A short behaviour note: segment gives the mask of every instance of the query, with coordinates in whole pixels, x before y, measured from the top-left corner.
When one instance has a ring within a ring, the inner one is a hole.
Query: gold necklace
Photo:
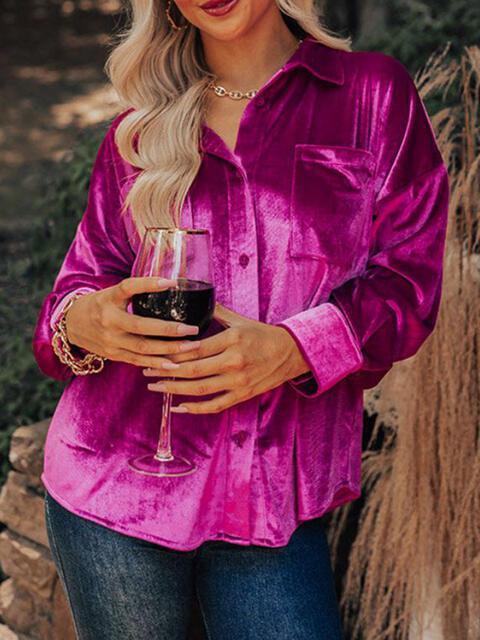
[[[258,91],[258,89],[243,92],[236,90],[228,90],[222,86],[216,84],[213,79],[209,84],[209,88],[213,90],[216,95],[220,97],[228,97],[235,100],[246,99],[250,99],[254,97]],[[298,40],[295,48],[289,56],[290,57],[303,41],[303,39]]]

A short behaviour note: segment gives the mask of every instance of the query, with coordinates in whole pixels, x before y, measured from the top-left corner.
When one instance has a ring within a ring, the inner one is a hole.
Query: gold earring
[[[168,0],[167,6],[165,10],[166,17],[172,28],[178,31],[179,31],[183,30],[187,28],[188,24],[187,24],[183,26],[178,26],[173,19],[170,14],[171,7],[172,3],[172,0]]]

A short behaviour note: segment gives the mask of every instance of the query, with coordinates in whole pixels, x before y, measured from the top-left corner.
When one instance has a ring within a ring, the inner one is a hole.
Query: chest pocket
[[[324,261],[348,271],[355,272],[365,263],[368,252],[368,237],[371,221],[375,160],[372,153],[360,148],[302,143],[295,146],[294,164],[289,205],[290,228],[289,235],[289,255],[295,258],[307,258]]]

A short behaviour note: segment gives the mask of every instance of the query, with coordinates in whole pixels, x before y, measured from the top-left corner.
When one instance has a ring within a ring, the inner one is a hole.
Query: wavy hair
[[[205,114],[208,85],[215,76],[206,65],[199,29],[191,23],[182,31],[172,29],[166,17],[167,0],[130,0],[128,7],[128,24],[125,30],[118,34],[118,42],[111,51],[105,65],[106,72],[124,108],[133,108],[120,122],[115,132],[115,140],[122,158],[140,170],[123,203],[122,214],[130,207],[137,231],[142,234],[146,226],[180,226],[180,215],[186,195],[201,165],[202,157],[200,146],[201,124]],[[283,18],[290,31],[299,38],[309,35],[327,46],[338,49],[351,50],[351,39],[337,36],[322,25],[322,16],[316,6],[315,0],[275,0]]]

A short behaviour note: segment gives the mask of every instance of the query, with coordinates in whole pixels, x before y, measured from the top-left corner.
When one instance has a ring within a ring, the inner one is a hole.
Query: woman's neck
[[[261,85],[292,55],[298,42],[298,38],[293,35],[283,21],[279,13],[275,12],[271,21],[265,20],[252,30],[237,39],[225,41],[214,38],[209,34],[201,33],[207,66],[216,77],[217,82],[228,89],[246,91]]]

